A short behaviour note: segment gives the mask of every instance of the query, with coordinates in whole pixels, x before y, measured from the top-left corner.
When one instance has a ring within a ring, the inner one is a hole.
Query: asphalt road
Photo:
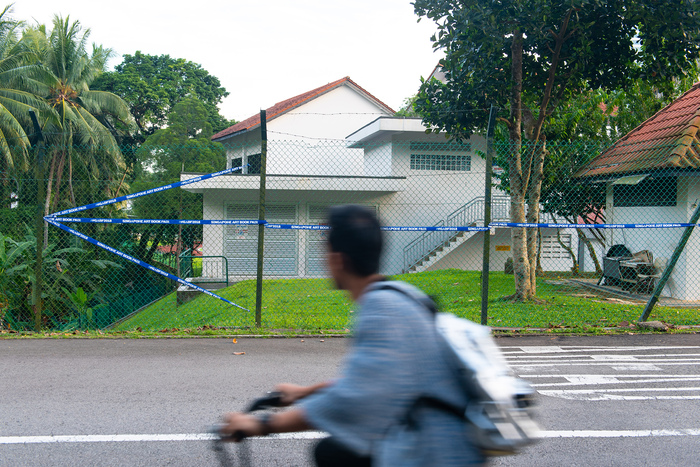
[[[248,402],[281,381],[306,384],[335,376],[348,340],[338,338],[240,339],[235,344],[229,339],[84,340],[0,340],[0,466],[98,465],[121,466],[218,466],[218,460],[202,433],[226,411],[243,409]],[[635,466],[700,465],[697,453],[700,445],[700,335],[628,335],[597,337],[536,337],[498,338],[498,342],[516,372],[532,382],[540,394],[540,418],[546,438],[519,456],[493,460],[493,466]],[[250,441],[255,465],[309,466],[308,452],[314,441],[294,435],[289,439],[258,439]]]

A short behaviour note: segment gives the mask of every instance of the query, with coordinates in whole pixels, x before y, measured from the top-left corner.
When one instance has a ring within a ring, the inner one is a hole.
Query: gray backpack
[[[470,441],[487,456],[515,455],[520,449],[537,441],[539,437],[539,428],[533,418],[534,391],[527,382],[516,377],[507,364],[488,327],[473,322],[448,313],[439,312],[433,300],[426,296],[416,297],[390,283],[385,283],[374,290],[394,290],[416,300],[432,313],[438,335],[446,342],[455,372],[470,399],[467,407],[454,407],[442,401],[424,397],[416,401],[416,405],[423,404],[447,410],[460,416],[469,424]]]

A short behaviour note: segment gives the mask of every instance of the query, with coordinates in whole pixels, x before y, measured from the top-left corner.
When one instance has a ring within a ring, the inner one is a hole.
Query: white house
[[[579,171],[575,176],[583,182],[600,184],[607,194],[605,211],[607,222],[619,224],[642,223],[687,223],[697,208],[700,198],[700,140],[698,132],[700,125],[700,82],[683,95],[629,133]],[[656,229],[610,230],[606,238],[608,245],[623,244],[632,252],[647,250],[656,258],[670,259],[685,229],[678,228]],[[663,294],[682,300],[700,300],[700,276],[696,269],[700,259],[700,234],[694,231],[679,259]]]
[[[444,134],[427,133],[419,118],[392,118],[393,111],[347,77],[278,104],[267,110],[268,147],[266,189],[266,220],[271,223],[292,224],[318,224],[323,222],[327,208],[333,204],[357,203],[375,208],[386,226],[483,226],[485,161],[481,155],[486,149],[485,139],[477,136],[462,144],[448,141]],[[260,120],[258,114],[214,136],[227,147],[228,166],[246,165],[243,174],[226,175],[187,186],[188,190],[204,194],[204,219],[258,219]],[[450,268],[481,269],[483,232],[387,232],[387,249],[382,269],[387,274]],[[265,271],[267,275],[286,277],[320,277],[326,275],[324,235],[322,231],[265,229]],[[228,258],[229,276],[244,277],[254,275],[257,255],[257,226],[204,226],[204,256],[222,256]],[[543,267],[550,270],[568,270],[572,265],[552,231],[543,234]],[[501,271],[510,253],[510,229],[492,229],[491,268]],[[493,220],[509,221],[509,200],[503,193],[495,192],[493,198]],[[577,239],[568,233],[561,237],[576,249]],[[195,174],[182,174],[183,180]]]

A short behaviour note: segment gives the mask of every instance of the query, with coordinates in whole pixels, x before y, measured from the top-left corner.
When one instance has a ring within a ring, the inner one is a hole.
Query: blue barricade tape
[[[471,226],[467,227],[424,227],[402,226],[385,226],[380,228],[385,231],[486,231],[491,230],[487,227],[475,227]],[[267,223],[265,228],[276,229],[307,230],[329,230],[330,227],[326,225],[306,225],[284,224],[275,224]]]
[[[329,230],[330,227],[326,225],[306,225],[284,224],[276,224],[266,223],[264,227],[271,229],[281,229],[304,230]]]
[[[557,223],[519,223],[493,222],[489,227],[467,226],[438,227],[432,226],[428,227],[416,226],[384,226],[380,228],[385,231],[395,231],[399,232],[410,231],[487,231],[491,228],[502,227],[543,228],[601,229],[667,228],[681,228],[695,226],[691,223],[658,223],[636,224],[579,224]],[[219,219],[207,220],[172,219],[142,219],[120,218],[84,218],[47,216],[46,219],[68,223],[134,224],[208,225],[258,225],[262,224],[271,229],[312,230],[328,230],[330,226],[322,225],[273,224],[263,220],[223,220]]]
[[[381,230],[388,231],[490,231],[489,227],[464,226],[456,227],[413,227],[391,226],[384,226]]]
[[[138,259],[120,251],[58,222],[57,219],[48,216],[43,219],[49,223],[84,240],[105,250],[134,263],[144,268],[201,292],[218,299],[243,310],[251,311],[226,299],[212,292],[155,267],[148,264]]]
[[[689,223],[654,223],[632,224],[580,224],[558,223],[520,223],[494,222],[489,225],[492,227],[513,227],[536,228],[563,228],[586,229],[626,229],[649,228],[681,228],[695,226],[695,224]]]
[[[153,194],[174,188],[180,187],[237,171],[242,170],[243,166],[241,166],[195,177],[184,181],[176,182],[170,184],[155,188],[107,200],[65,210],[51,214],[47,217],[54,217],[66,215],[90,209],[104,206],[133,199],[144,196]]]
[[[198,225],[251,225],[266,224],[265,220],[192,220],[170,219],[155,219],[103,218],[82,218],[60,217],[51,217],[52,220],[68,223],[98,223],[121,224],[175,224]]]

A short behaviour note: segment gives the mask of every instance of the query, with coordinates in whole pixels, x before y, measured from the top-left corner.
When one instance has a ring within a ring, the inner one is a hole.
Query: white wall
[[[612,207],[612,190],[608,190],[607,208],[608,212],[608,223],[687,223],[695,210],[694,204],[700,197],[700,181],[694,177],[678,177],[677,205],[668,207]],[[650,250],[655,258],[660,257],[670,259],[685,229],[680,228],[662,229],[617,229],[606,232],[606,246],[620,243],[626,245],[633,253],[642,250]],[[662,294],[683,300],[700,300],[700,276],[697,265],[700,260],[700,232],[695,231],[691,236],[682,255],[680,256],[670,280]]]
[[[481,270],[483,263],[483,232],[476,232],[464,243],[454,250],[454,252],[438,261],[427,270],[436,270],[448,268],[457,268],[471,270]],[[491,235],[490,244],[489,269],[493,272],[503,272],[508,258],[512,257],[512,252],[509,250],[504,250],[505,247],[510,248],[511,244],[510,229],[500,229],[495,229],[495,235]]]
[[[362,149],[349,149],[342,143],[349,134],[379,117],[388,115],[383,109],[361,95],[348,85],[342,85],[292,110],[269,121],[267,125],[268,141],[267,174],[339,175],[352,175],[356,176],[364,174],[364,154]],[[260,129],[255,130],[225,139],[223,143],[227,148],[229,164],[231,159],[242,154],[260,154]]]

